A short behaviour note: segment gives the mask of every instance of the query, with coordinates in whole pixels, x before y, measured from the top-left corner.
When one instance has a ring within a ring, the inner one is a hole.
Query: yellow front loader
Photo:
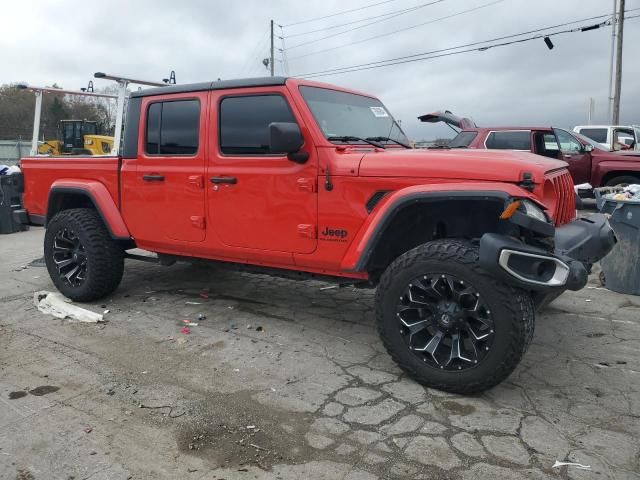
[[[108,155],[112,150],[114,141],[113,137],[98,134],[97,124],[95,121],[81,120],[63,120],[58,123],[57,130],[57,138],[54,140],[47,140],[43,142],[39,142],[38,149],[38,154],[57,156],[66,155]]]

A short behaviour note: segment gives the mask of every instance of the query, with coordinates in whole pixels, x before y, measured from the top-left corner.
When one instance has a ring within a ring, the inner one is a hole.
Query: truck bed
[[[119,209],[119,171],[121,160],[118,156],[70,156],[52,157],[39,156],[21,158],[20,164],[24,177],[24,194],[23,201],[24,207],[29,213],[31,217],[46,217],[48,197],[52,184],[66,179],[85,180],[95,180],[101,183],[106,187]]]

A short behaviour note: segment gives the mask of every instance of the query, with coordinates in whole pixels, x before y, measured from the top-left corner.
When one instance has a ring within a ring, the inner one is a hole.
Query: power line
[[[321,28],[315,30],[311,30],[299,33],[288,35],[285,37],[292,38],[302,36],[333,29],[351,25],[374,19],[385,17],[398,13],[400,14],[405,13],[422,8],[420,4],[419,6],[410,7],[405,9],[397,10],[374,16],[369,17],[340,24]]]
[[[285,25],[278,25],[285,28],[293,26],[312,22],[341,15],[374,7],[384,4],[390,3],[398,0],[386,0],[377,3],[365,5],[361,7],[356,8],[339,12],[332,14],[324,16],[317,17]]]
[[[474,42],[462,45],[436,50],[398,57],[386,60],[366,63],[353,66],[341,67],[320,72],[314,72],[311,74],[330,72],[351,68],[373,65],[393,61],[406,59],[450,51],[484,44],[490,42],[504,40],[530,34],[562,27],[582,22],[608,17],[609,13],[597,16],[585,18],[578,20],[549,26],[514,34],[502,36],[487,40]]]
[[[268,40],[269,36],[269,30],[267,29],[264,35],[260,37],[260,39],[253,49],[252,49],[251,53],[247,58],[243,64],[241,71],[241,77],[247,73],[252,71],[253,67],[252,63],[255,59],[256,54],[258,54],[261,49],[263,44]]]
[[[439,3],[446,1],[447,0],[435,0],[428,3],[423,4],[412,8],[400,11],[399,12],[381,19],[380,19],[355,27],[330,35],[300,43],[288,48],[291,50],[299,47],[331,38],[348,33],[352,31],[367,27],[371,25],[379,23],[405,14],[420,9]]]
[[[587,25],[561,31],[541,34],[521,39],[474,48],[452,52],[449,50],[455,50],[471,46],[483,44],[507,38],[524,35],[532,32],[527,32],[515,35],[506,36],[445,49],[437,50],[401,57],[363,64],[350,66],[324,71],[314,72],[307,74],[296,76],[309,78],[355,72],[365,70],[374,69],[406,63],[410,63],[437,58],[462,54],[477,51],[485,51],[489,49],[530,41],[550,36],[555,36],[561,34],[579,32],[594,29],[609,24],[610,20],[607,20],[595,25]],[[640,17],[640,15],[632,17],[627,17],[627,19]],[[539,28],[537,31],[544,30]]]
[[[438,22],[439,21],[451,18],[478,10],[503,2],[505,0],[495,0],[495,1],[445,16],[433,19],[429,21],[407,27],[383,34],[372,36],[367,38],[344,44],[320,50],[288,58],[291,60],[302,58],[322,53],[339,49],[369,41],[375,39],[403,32],[411,29]]]

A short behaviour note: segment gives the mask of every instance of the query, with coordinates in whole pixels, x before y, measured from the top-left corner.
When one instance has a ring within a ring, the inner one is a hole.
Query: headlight
[[[523,198],[520,202],[519,210],[526,215],[540,221],[545,222],[550,222],[545,212],[533,202]]]

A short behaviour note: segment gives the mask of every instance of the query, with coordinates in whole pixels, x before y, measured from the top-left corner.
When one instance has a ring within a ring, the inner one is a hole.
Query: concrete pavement
[[[507,381],[481,396],[465,397],[423,388],[405,376],[384,352],[374,327],[372,291],[338,288],[317,281],[293,281],[179,264],[167,268],[128,260],[123,285],[109,298],[86,306],[99,313],[107,309],[106,324],[78,324],[41,314],[33,305],[33,291],[54,289],[43,266],[21,267],[42,256],[42,229],[0,236],[0,436],[0,479],[341,479],[345,480],[506,478],[637,479],[640,468],[640,298],[613,293],[598,287],[595,277],[587,290],[563,295],[537,318],[535,338],[521,365]],[[551,468],[556,459],[590,465],[590,471],[573,467]],[[188,335],[180,333],[185,318],[198,323]]]

